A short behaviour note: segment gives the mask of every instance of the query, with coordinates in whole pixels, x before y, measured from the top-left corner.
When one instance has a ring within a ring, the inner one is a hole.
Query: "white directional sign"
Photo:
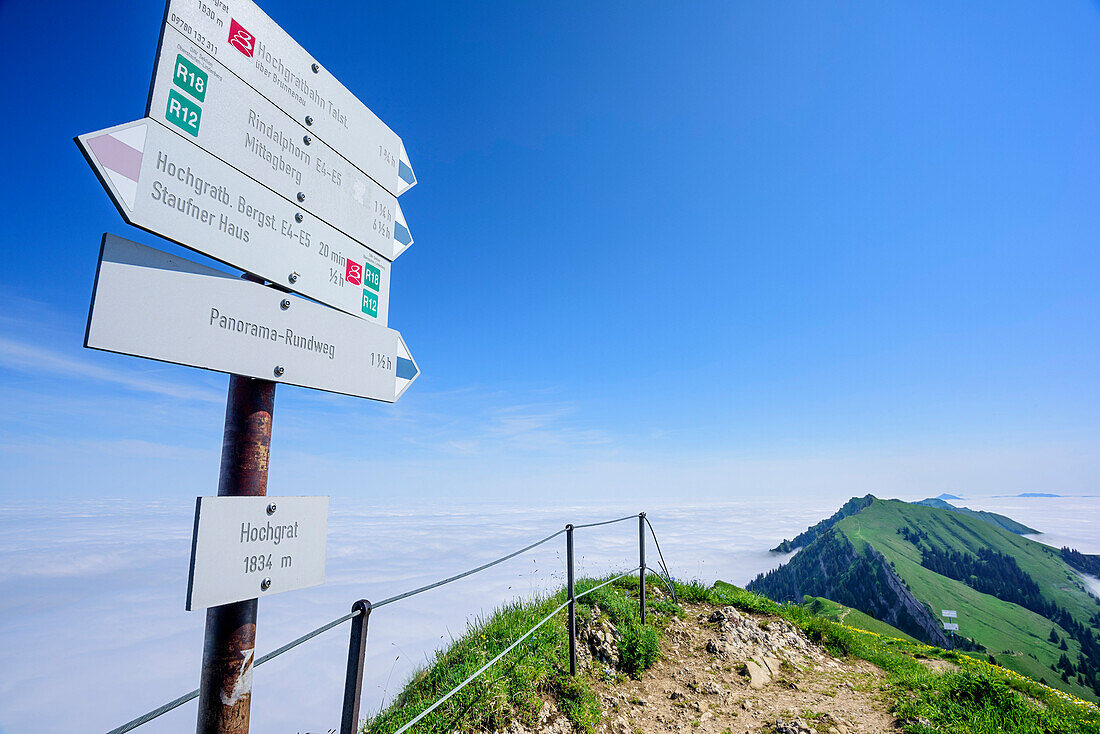
[[[109,234],[104,236],[85,341],[87,347],[390,402],[396,401],[418,375],[418,369],[399,332],[260,284],[253,283]]]
[[[146,115],[200,147],[378,253],[392,261],[413,242],[396,197],[349,162],[300,123],[293,119],[173,27],[165,26]]]
[[[176,29],[221,62],[224,67],[260,92],[275,104],[395,196],[399,196],[416,182],[401,139],[250,0],[223,0],[207,2],[192,0],[169,0],[165,18],[166,25]],[[175,56],[169,47],[164,53]]]
[[[77,142],[126,221],[216,259],[367,320],[387,325],[391,262],[304,211],[205,151],[149,119],[145,119],[78,137]]]
[[[958,631],[960,626],[956,623],[943,623],[943,627],[945,631]]]
[[[197,498],[186,606],[188,611],[324,584],[329,497],[218,496]]]
[[[953,610],[942,610],[942,616],[946,618],[957,618],[957,611]]]

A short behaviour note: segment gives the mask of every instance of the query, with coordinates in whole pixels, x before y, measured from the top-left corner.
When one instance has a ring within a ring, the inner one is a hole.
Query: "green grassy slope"
[[[1060,637],[1066,637],[1066,632],[1046,618],[1019,606],[979,592],[960,582],[940,575],[921,566],[921,553],[897,531],[904,527],[917,527],[928,534],[930,543],[944,549],[974,552],[980,548],[991,547],[1014,557],[1021,568],[1037,582],[1045,598],[1068,610],[1075,619],[1084,623],[1097,611],[1097,604],[1055,552],[1047,547],[980,520],[956,513],[892,500],[878,500],[860,513],[843,519],[834,526],[860,548],[869,543],[885,557],[919,600],[932,608],[937,616],[942,609],[956,609],[959,613],[960,633],[986,646],[1000,664],[1036,679],[1041,678],[1080,697],[1095,700],[1097,696],[1074,682],[1064,683],[1049,667],[1058,661],[1062,651],[1048,639],[1051,628],[1056,627]],[[1081,650],[1077,642],[1069,640],[1067,654],[1074,660]]]
[[[804,607],[810,612],[821,618],[888,637],[900,638],[914,643],[919,642],[915,638],[890,625],[860,611],[836,602],[820,597],[807,596],[805,600]]]
[[[1017,534],[1037,534],[1038,531],[1001,514],[984,511],[978,511],[952,504],[939,498],[929,498],[912,504],[922,505],[939,508],[968,515],[998,526]]]

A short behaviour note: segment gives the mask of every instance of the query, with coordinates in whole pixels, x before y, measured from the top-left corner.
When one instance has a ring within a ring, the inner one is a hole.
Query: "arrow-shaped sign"
[[[312,132],[392,194],[398,196],[417,183],[401,139],[359,100],[313,58],[251,0],[226,0],[204,3],[193,0],[168,0],[164,23],[180,32],[220,61],[225,68],[258,91],[294,119],[310,128]],[[176,57],[173,44],[161,41],[161,54]]]
[[[396,197],[350,163],[301,124],[293,119],[173,27],[165,26],[146,115],[294,203],[392,261],[413,242]]]
[[[253,283],[112,235],[104,234],[85,342],[87,347],[394,403],[420,373],[399,332],[266,286]]]
[[[129,223],[272,282],[383,326],[387,324],[391,263],[193,144],[147,118],[82,136],[75,139],[125,220]]]

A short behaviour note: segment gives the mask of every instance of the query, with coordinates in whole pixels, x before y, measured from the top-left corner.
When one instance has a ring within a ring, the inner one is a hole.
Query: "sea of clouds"
[[[187,502],[143,502],[119,500],[5,504],[0,514],[0,646],[6,663],[0,667],[0,732],[107,731],[197,686],[205,614],[183,611],[194,504]],[[496,558],[573,523],[607,519],[646,510],[655,527],[671,572],[678,578],[723,579],[742,584],[786,559],[766,550],[836,510],[836,499],[755,499],[698,506],[648,503],[646,507],[579,505],[535,509],[472,503],[405,506],[366,506],[332,498],[326,584],[263,599],[259,609],[257,651],[260,655],[346,612],[357,598],[379,599],[441,579]],[[362,709],[364,716],[390,701],[413,672],[472,621],[511,599],[552,592],[564,584],[564,536],[516,558],[463,580],[377,610],[371,617]],[[326,732],[338,725],[349,630],[347,623],[255,670],[252,712],[252,732]],[[1031,499],[986,497],[955,503],[1005,513],[1046,533],[1037,540],[1100,554],[1097,498]],[[580,575],[599,575],[637,565],[637,522],[630,522],[576,531],[576,546]],[[193,732],[197,703],[191,702],[138,729],[144,734]],[[649,545],[651,566],[657,556]]]

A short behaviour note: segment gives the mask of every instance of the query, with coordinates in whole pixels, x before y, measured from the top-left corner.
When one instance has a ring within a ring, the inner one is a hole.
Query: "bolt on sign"
[[[324,584],[329,497],[219,497],[197,497],[186,603],[188,611]]]

